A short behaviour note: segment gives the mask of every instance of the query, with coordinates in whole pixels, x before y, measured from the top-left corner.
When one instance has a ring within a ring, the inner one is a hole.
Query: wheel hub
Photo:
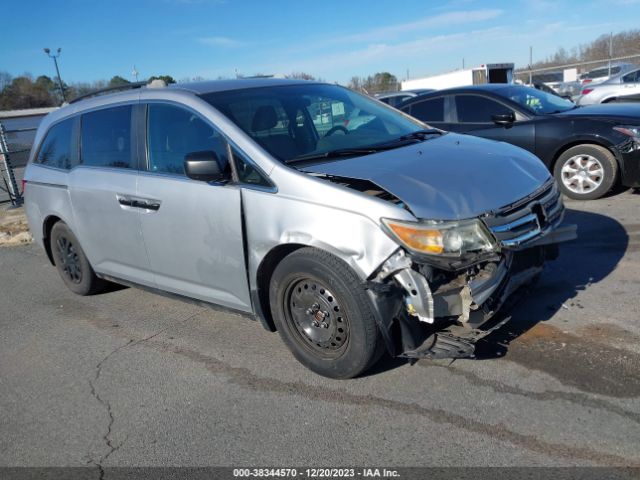
[[[62,269],[66,276],[74,283],[80,283],[82,279],[82,271],[79,257],[73,244],[65,237],[59,237],[57,243],[57,247]]]
[[[293,283],[289,290],[289,310],[293,325],[305,342],[313,348],[328,351],[340,349],[345,343],[348,337],[348,324],[341,306],[331,291],[318,281],[306,279]]]
[[[573,192],[581,194],[587,193],[596,189],[601,185],[604,178],[604,168],[598,159],[591,155],[576,155],[566,160],[561,170],[563,184],[568,189]]]

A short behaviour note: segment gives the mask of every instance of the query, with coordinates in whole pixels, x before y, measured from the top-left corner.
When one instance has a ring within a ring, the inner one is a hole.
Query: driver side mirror
[[[189,153],[185,155],[184,164],[184,169],[187,177],[196,180],[208,182],[218,182],[228,180],[230,177],[225,166],[216,153],[212,151],[200,151]]]
[[[514,112],[510,112],[506,114],[499,114],[493,115],[491,116],[492,120],[496,125],[509,126],[516,121]]]

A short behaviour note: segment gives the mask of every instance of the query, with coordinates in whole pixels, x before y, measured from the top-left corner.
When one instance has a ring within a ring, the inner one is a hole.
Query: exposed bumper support
[[[417,317],[421,322],[434,323],[434,304],[431,290],[427,281],[424,277],[411,268],[412,264],[411,259],[406,256],[404,250],[400,249],[385,262],[382,267],[380,272],[376,278],[377,281],[382,281],[392,276],[406,292],[404,299],[407,312],[411,315]]]

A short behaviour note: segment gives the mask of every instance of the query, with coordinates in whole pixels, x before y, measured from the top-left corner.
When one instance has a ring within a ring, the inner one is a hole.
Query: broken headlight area
[[[492,332],[506,322],[493,316],[520,287],[532,283],[542,270],[544,262],[555,258],[559,250],[556,244],[530,247],[519,251],[507,251],[458,270],[445,270],[425,262],[401,248],[385,262],[369,283],[369,291],[374,300],[385,339],[390,350],[397,356],[409,358],[456,358],[473,356],[476,341]]]

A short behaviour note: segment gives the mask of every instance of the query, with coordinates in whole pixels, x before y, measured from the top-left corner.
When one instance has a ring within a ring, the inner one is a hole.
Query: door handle
[[[147,210],[158,211],[160,207],[160,203],[159,201],[151,200],[133,200],[133,203],[132,201],[134,207],[143,209]]]
[[[116,197],[121,207],[137,208],[145,210],[158,211],[160,207],[161,203],[159,200],[155,200],[138,198],[131,197],[124,195],[116,194]]]
[[[117,194],[116,193],[116,197],[117,199],[119,204],[124,207],[133,207],[133,201],[130,197]]]

